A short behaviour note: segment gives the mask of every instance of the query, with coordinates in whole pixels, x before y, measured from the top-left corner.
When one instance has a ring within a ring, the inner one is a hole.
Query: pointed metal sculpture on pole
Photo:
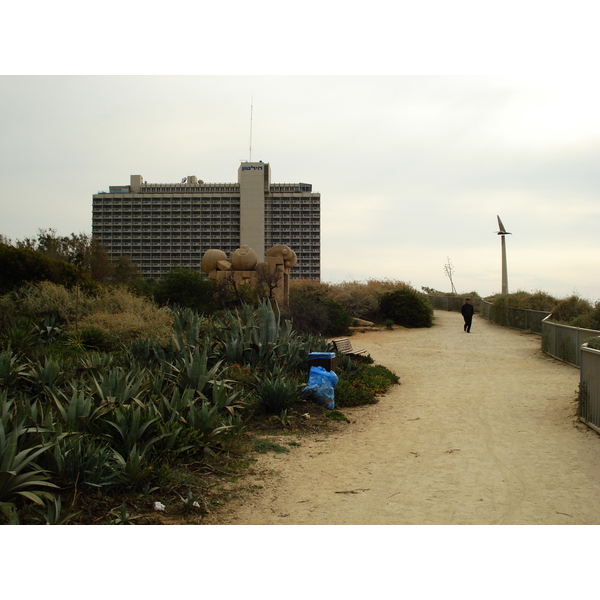
[[[502,260],[502,294],[508,294],[508,285],[507,268],[506,251],[505,236],[513,233],[507,232],[499,216],[497,215],[498,224],[500,230],[496,233],[501,236]]]

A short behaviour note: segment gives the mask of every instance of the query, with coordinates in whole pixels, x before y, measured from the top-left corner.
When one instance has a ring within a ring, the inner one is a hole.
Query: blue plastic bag
[[[316,402],[330,410],[335,409],[334,391],[338,381],[338,376],[332,371],[327,371],[324,367],[316,366],[310,367],[308,383],[302,393],[305,393],[312,397]]]

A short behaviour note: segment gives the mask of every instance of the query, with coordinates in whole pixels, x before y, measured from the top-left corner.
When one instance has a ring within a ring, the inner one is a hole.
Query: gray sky
[[[337,64],[330,53],[323,53],[320,69],[313,55],[293,54],[284,67],[255,59],[253,74],[241,75],[250,55],[241,53],[196,75],[110,75],[125,72],[166,72],[156,45],[146,44],[150,57],[145,64],[132,51],[103,67],[84,71],[75,68],[73,48],[55,47],[55,55],[64,60],[64,68],[37,69],[33,61],[0,77],[0,233],[14,240],[35,236],[39,228],[55,228],[60,235],[91,231],[91,195],[112,185],[128,184],[130,174],[141,174],[148,182],[176,182],[191,174],[209,182],[236,182],[239,162],[250,158],[250,117],[252,104],[252,159],[271,163],[273,183],[308,181],[322,196],[322,280],[332,282],[386,278],[451,291],[443,268],[449,257],[455,269],[455,284],[460,292],[497,293],[501,288],[500,239],[497,232],[497,213],[513,236],[507,236],[509,290],[543,290],[559,297],[577,293],[593,301],[600,299],[600,84],[583,69],[565,68],[564,47],[551,51],[552,70],[539,68],[538,45],[528,43],[536,50],[519,58],[526,68],[499,69],[492,55],[490,74],[473,62],[454,69],[431,67],[407,68],[407,64],[366,68],[368,54],[353,46]],[[438,59],[478,55],[458,30],[452,44],[436,46]],[[398,56],[416,40],[403,20],[403,36],[396,33]],[[271,59],[279,58],[273,48],[292,33],[283,31],[270,37]],[[488,34],[494,42],[506,39],[503,32],[475,35],[480,49]],[[202,49],[211,48],[223,39],[221,30],[212,38],[202,37]],[[304,49],[324,31],[314,24]],[[343,14],[345,25],[356,25],[360,16]],[[351,58],[362,67],[359,71],[374,75],[352,75]],[[383,19],[381,35],[385,40],[392,29]],[[541,29],[542,42],[549,43],[553,31]],[[294,31],[309,23],[299,14]],[[265,50],[267,42],[256,37],[257,51]],[[120,38],[104,37],[104,49]],[[193,72],[185,61],[180,72]],[[241,34],[235,24],[230,34]],[[106,16],[98,27],[107,28]]]

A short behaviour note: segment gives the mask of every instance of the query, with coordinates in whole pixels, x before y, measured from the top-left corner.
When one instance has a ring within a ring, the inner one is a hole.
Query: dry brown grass
[[[106,288],[94,295],[87,295],[76,289],[69,289],[46,281],[28,287],[22,290],[19,298],[15,300],[9,296],[2,297],[0,304],[38,318],[54,313],[66,322],[66,329],[70,331],[81,330],[92,327],[96,327],[102,330],[111,342],[127,342],[137,337],[146,337],[165,345],[170,339],[173,317],[168,311],[145,298],[134,295],[123,287]]]

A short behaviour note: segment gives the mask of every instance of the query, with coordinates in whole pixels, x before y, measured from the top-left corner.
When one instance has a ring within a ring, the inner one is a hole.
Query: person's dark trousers
[[[470,330],[472,322],[472,318],[467,318],[466,320],[465,318],[464,331],[470,333]]]

